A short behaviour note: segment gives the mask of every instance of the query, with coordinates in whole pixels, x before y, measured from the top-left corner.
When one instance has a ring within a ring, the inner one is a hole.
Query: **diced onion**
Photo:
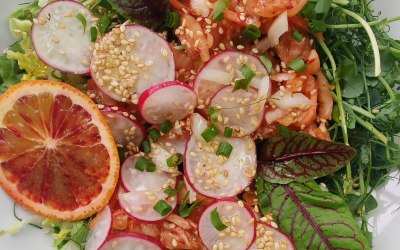
[[[279,39],[283,34],[289,30],[288,19],[287,11],[285,11],[274,20],[268,31],[267,37],[263,39],[258,43],[256,47],[259,52],[263,53],[268,49],[272,47],[274,47],[279,44]]]
[[[275,108],[275,109],[268,111],[265,115],[265,119],[268,124],[270,124],[283,117],[289,114],[289,111],[278,109],[280,108]]]
[[[210,12],[209,6],[207,4],[207,0],[190,0],[190,6],[191,8],[196,14],[197,15],[204,17],[208,17]]]

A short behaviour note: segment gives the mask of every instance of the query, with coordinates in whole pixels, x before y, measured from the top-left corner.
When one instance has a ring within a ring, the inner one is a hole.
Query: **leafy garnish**
[[[332,193],[321,190],[318,184],[313,181],[303,183],[296,182],[285,185],[278,185],[265,182],[263,193],[269,194],[269,205],[267,211],[272,213],[280,229],[287,233],[294,241],[298,249],[350,249],[354,250],[359,249],[371,249],[367,240],[350,211],[345,201]]]
[[[356,155],[356,150],[350,147],[340,143],[327,141],[316,138],[304,133],[297,133],[293,132],[288,136],[280,136],[272,137],[263,142],[260,148],[258,156],[259,162],[259,174],[265,179],[271,182],[284,184],[294,181],[298,181],[303,182],[333,173],[348,163]]]
[[[189,206],[187,202],[189,197],[190,191],[187,191],[187,192],[184,197],[179,207],[178,211],[180,216],[184,218],[188,217],[202,202],[202,200],[197,201]]]

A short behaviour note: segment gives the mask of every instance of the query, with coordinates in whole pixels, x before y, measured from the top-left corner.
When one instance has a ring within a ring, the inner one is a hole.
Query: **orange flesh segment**
[[[102,183],[108,176],[110,169],[110,157],[108,151],[101,142],[101,137],[97,127],[91,123],[91,115],[82,107],[73,103],[69,97],[62,95],[53,96],[49,93],[42,93],[37,95],[29,95],[21,97],[7,113],[4,117],[3,122],[4,128],[0,128],[0,157],[1,165],[7,179],[11,182],[16,184],[18,191],[29,199],[61,211],[70,211],[87,204],[102,191]]]

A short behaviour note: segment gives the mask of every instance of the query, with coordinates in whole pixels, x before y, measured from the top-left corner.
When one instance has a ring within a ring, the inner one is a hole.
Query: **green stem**
[[[388,142],[388,138],[379,131],[370,123],[364,120],[357,116],[355,116],[357,123],[358,123],[362,126],[368,130],[373,134],[381,141],[386,145]]]
[[[375,25],[385,26],[392,22],[398,21],[400,20],[400,16],[396,16],[396,17],[389,18],[385,18],[380,20],[376,20],[371,22],[366,23],[370,26],[377,26]],[[361,24],[360,23],[356,24],[336,24],[338,25],[332,24],[327,24],[326,27],[330,29],[346,29],[357,28],[361,28],[365,27]]]
[[[355,13],[346,9],[344,9],[335,4],[332,4],[332,7],[336,8],[343,13],[353,18],[359,22],[364,28],[365,29],[370,40],[374,56],[375,72],[375,77],[379,76],[381,72],[381,68],[380,53],[377,42],[377,40],[372,29],[367,22],[367,21],[362,18],[362,17]]]
[[[366,95],[368,111],[371,112],[371,103],[369,89],[367,82],[365,71],[364,62],[364,57],[363,60],[361,61],[363,61],[361,65],[362,69],[364,86]]]
[[[393,91],[389,84],[388,83],[383,77],[379,76],[378,78],[379,80],[385,88],[388,93],[389,97],[391,100],[395,100],[395,96]]]
[[[375,115],[374,115],[370,112],[360,107],[350,104],[345,101],[342,100],[343,104],[354,111],[366,117],[373,119],[375,119]],[[335,102],[338,102],[338,99],[334,92],[333,94],[332,92],[332,96]]]
[[[333,76],[333,77],[337,77],[335,76],[337,68],[336,63],[333,56],[331,52],[324,41],[319,39],[317,39],[317,41],[327,56],[332,68]]]
[[[341,5],[345,6],[349,4],[349,1],[347,0],[333,0],[332,3],[334,4]],[[320,0],[310,0],[307,2],[310,2],[315,3],[319,1]]]

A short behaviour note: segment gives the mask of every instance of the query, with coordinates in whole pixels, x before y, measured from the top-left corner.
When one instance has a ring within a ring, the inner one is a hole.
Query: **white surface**
[[[370,223],[374,228],[374,248],[380,250],[396,250],[400,249],[397,240],[399,236],[400,228],[400,211],[395,210],[400,208],[400,196],[398,180],[394,179],[388,182],[383,189],[377,193],[376,197],[379,202],[379,207],[371,215]],[[43,231],[28,227],[19,234],[14,236],[4,236],[0,237],[0,250],[54,250],[51,239]],[[0,0],[0,49],[4,48],[13,41],[9,34],[6,16],[18,7],[18,3],[28,2],[30,0]],[[7,228],[16,221],[12,215],[13,203],[0,188],[0,230]],[[391,16],[400,15],[400,0],[376,0],[375,5],[377,10],[382,10],[383,16]],[[392,26],[390,32],[393,37],[400,39],[400,21]]]

